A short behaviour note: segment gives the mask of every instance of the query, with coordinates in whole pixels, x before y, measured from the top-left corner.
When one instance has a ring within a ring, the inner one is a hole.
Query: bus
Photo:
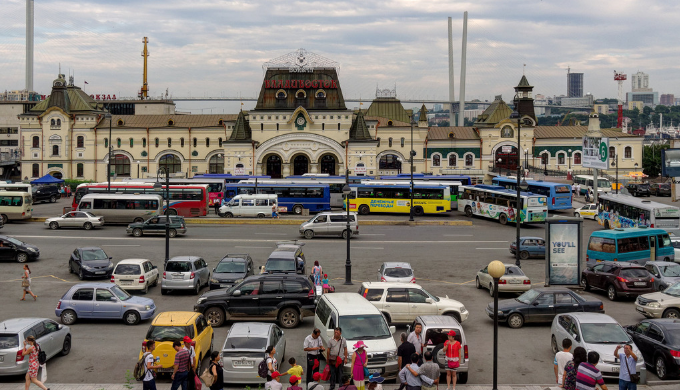
[[[223,193],[225,180],[218,178],[192,178],[170,178],[170,185],[185,185],[204,184],[208,185],[208,204],[212,207],[216,201],[221,203],[221,197]],[[157,182],[158,179],[152,178],[140,179],[127,179],[122,181],[127,182],[134,182],[153,183]]]
[[[89,212],[94,215],[104,217],[105,223],[125,223],[142,222],[154,215],[160,215],[163,211],[163,207],[162,196],[155,194],[89,194],[82,197],[76,210]]]
[[[616,228],[630,228],[642,226],[646,226],[652,228],[660,228],[673,233],[676,235],[680,234],[680,208],[648,200],[639,199],[629,195],[608,193],[601,195],[598,199],[598,214],[596,218],[599,224],[605,227],[605,229]]]
[[[472,180],[470,176],[462,175],[428,175],[420,173],[413,173],[413,180],[438,181],[460,181],[464,185],[472,185]],[[379,180],[402,181],[411,181],[411,174],[407,173],[403,173],[398,175],[388,176],[380,176]]]
[[[169,190],[170,199],[163,206],[164,213],[189,217],[207,216],[208,206],[208,184],[171,184]],[[138,182],[128,181],[130,182],[111,182],[111,193],[140,194],[157,194],[162,196],[164,200],[166,193],[165,185],[163,183],[159,189],[154,188],[155,183]],[[92,193],[108,193],[108,182],[101,183],[84,183],[79,185],[76,189],[73,199],[72,208],[76,209],[80,201],[84,195]]]
[[[475,215],[498,220],[503,226],[510,222],[516,222],[517,218],[517,196],[516,191],[509,190],[501,186],[485,185],[480,185],[470,186],[462,186],[458,189],[461,193],[458,202],[458,210],[464,212],[468,218]],[[525,192],[520,192],[520,223],[544,223],[548,215],[547,202],[547,198],[542,195]]]
[[[23,183],[12,183],[0,182],[0,191],[6,191],[25,192],[31,194],[32,192],[32,186],[31,184]]]
[[[567,184],[530,180],[526,180],[528,187],[528,192],[546,196],[549,211],[572,209],[572,187]],[[493,177],[492,184],[502,186],[508,189],[516,191],[517,183],[517,178],[513,179],[506,177]]]
[[[32,216],[32,207],[33,203],[31,194],[23,191],[0,191],[0,215],[4,224],[11,220],[21,220],[30,219]]]
[[[642,227],[597,231],[592,233],[588,243],[586,261],[588,265],[599,262],[606,261],[631,262],[643,265],[649,260],[666,261],[674,261],[674,250],[669,235],[665,230]]]
[[[346,178],[342,176],[333,176],[320,174],[318,175],[312,174],[314,175],[289,176],[284,179],[254,179],[242,180],[241,183],[253,184],[257,181],[258,185],[265,184],[307,184],[311,183],[320,184],[328,184],[331,198],[331,207],[343,207],[343,196],[342,189],[346,182]],[[350,176],[349,180],[350,184],[358,183],[362,180],[355,176]]]
[[[593,190],[594,179],[592,175],[574,175],[574,184],[581,184],[580,195],[585,195],[587,190]],[[613,189],[612,184],[607,178],[602,177],[598,177],[598,192],[600,192],[600,188],[604,193],[607,193]]]
[[[259,179],[257,184],[253,183],[227,183],[225,186],[224,201],[228,202],[235,196],[241,194],[274,194],[278,196],[278,202],[277,206],[280,212],[302,215],[303,209],[307,209],[311,212],[331,211],[330,198],[330,190],[328,184],[314,183],[305,184],[285,183],[280,183],[260,184]]]
[[[462,182],[456,181],[434,181],[414,180],[414,186],[420,185],[431,186],[445,186],[449,187],[451,209],[457,209],[457,202],[459,194],[459,186],[463,185]],[[401,185],[408,184],[410,188],[410,182],[406,183],[403,181],[377,180],[362,180],[360,184],[375,185]]]
[[[193,179],[223,179],[227,183],[237,183],[243,180],[256,179],[254,178],[263,179],[271,179],[271,176],[263,175],[242,175],[220,174],[211,174],[207,173],[205,174],[197,174],[193,176]]]
[[[398,185],[383,185],[361,184],[350,185],[351,189],[349,211],[355,211],[362,215],[373,213],[410,213],[411,203],[410,184],[405,183]],[[413,197],[413,209],[414,215],[421,216],[425,214],[445,213],[451,211],[449,187],[445,186],[425,185],[414,186]]]

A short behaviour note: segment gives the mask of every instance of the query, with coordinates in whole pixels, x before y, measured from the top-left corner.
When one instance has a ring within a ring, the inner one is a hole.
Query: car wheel
[[[608,230],[610,229],[610,226],[608,221],[605,221],[604,226],[605,229]]]
[[[613,285],[609,285],[607,289],[607,296],[609,300],[614,301],[617,299],[617,293],[615,288]]]
[[[198,283],[194,286],[194,295],[199,295],[200,293],[201,287],[200,282]]]
[[[166,295],[168,294],[168,290],[163,288],[161,288],[161,293],[162,295]]]
[[[223,216],[226,218],[233,218],[233,214],[231,212],[227,212],[226,214],[225,212]]]
[[[256,216],[259,218],[265,218],[265,214],[261,213]]]
[[[342,238],[346,240],[347,239],[349,235],[348,230],[343,230],[342,234]]]
[[[367,215],[370,213],[370,209],[369,206],[365,205],[361,205],[358,210],[359,214],[362,215]]]
[[[308,230],[304,231],[304,237],[307,239],[312,239],[314,236],[314,232],[311,230]]]
[[[458,313],[453,312],[449,312],[449,313],[442,314],[445,316],[451,317],[456,320],[459,324],[462,323],[460,316],[460,314]]]
[[[134,231],[132,232],[134,237],[141,237],[143,233],[141,228],[136,228],[132,230]]]
[[[590,286],[588,282],[586,277],[584,276],[581,277],[581,281],[580,283],[582,287],[583,287],[585,291],[590,291]]]
[[[56,196],[52,195],[49,200],[51,204],[52,203],[55,203],[57,200]]]
[[[59,228],[59,224],[55,221],[52,222],[51,221],[49,225],[50,229],[55,230]]]
[[[92,223],[88,222],[86,222],[85,224],[84,222],[83,228],[86,230],[91,230],[93,227]]]
[[[60,316],[62,324],[67,325],[71,325],[76,322],[77,318],[77,317],[76,313],[72,310],[64,310],[61,314],[61,316]]]
[[[670,258],[669,257],[665,257],[663,261],[668,262],[670,262]]]
[[[578,218],[582,217],[581,216],[580,213],[575,213],[574,216]]]
[[[78,276],[79,280],[84,280],[85,278],[84,273],[82,267],[81,267],[78,273]]]
[[[1,216],[3,224],[3,225],[8,223],[9,219],[8,219],[7,215],[3,214]]]
[[[476,277],[475,282],[476,288],[478,289],[482,289],[482,285],[481,285],[478,277]]]
[[[424,215],[424,211],[422,207],[421,206],[417,206],[413,208],[413,212],[415,216],[422,216]]]
[[[508,221],[508,219],[506,215],[505,214],[501,214],[499,217],[499,223],[502,225],[506,225]]]
[[[509,327],[515,329],[520,328],[523,326],[524,320],[521,314],[516,313],[512,313],[508,318],[507,322]]]
[[[125,323],[128,325],[135,325],[139,323],[141,318],[139,314],[135,311],[132,311],[132,310],[125,313],[124,316]]]
[[[555,354],[560,351],[559,350],[556,339],[555,335],[552,335],[551,338],[551,346],[553,353],[554,354]]]
[[[27,254],[23,252],[19,252],[16,256],[17,262],[22,263],[24,263],[28,261],[28,256]]]
[[[489,288],[488,288],[490,296],[493,297],[494,295],[494,286],[492,282],[490,285],[489,283]]]
[[[227,214],[218,211],[218,216],[224,218],[226,215]]]
[[[71,347],[71,337],[70,335],[66,335],[63,342],[62,349],[60,352],[61,355],[64,356],[68,355],[70,353]]]
[[[148,292],[148,287],[149,287],[147,283],[146,284],[145,282],[144,287],[141,291],[142,294],[147,294]]]
[[[295,205],[293,208],[293,213],[297,215],[301,215],[302,214],[303,206],[301,205]]]
[[[526,251],[521,251],[520,254],[520,258],[523,260],[525,260],[529,258],[529,253]]]
[[[677,309],[667,309],[663,314],[662,316],[663,318],[680,319],[680,311]]]
[[[168,233],[169,237],[172,238],[176,237],[177,235],[177,231],[174,229],[170,229]]]
[[[134,219],[133,222],[134,223],[140,223],[144,222],[144,219],[140,217],[138,217]]]
[[[473,215],[472,208],[470,206],[466,206],[465,209],[465,213],[466,217],[472,217]]]
[[[668,376],[666,363],[663,357],[662,356],[658,356],[655,361],[655,368],[657,375],[659,379],[663,380],[667,379],[667,375]]]
[[[278,320],[282,327],[287,328],[293,328],[299,325],[300,320],[299,315],[295,309],[291,308],[285,308],[279,312]]]
[[[225,312],[221,308],[215,307],[211,307],[205,311],[205,317],[212,327],[220,327],[224,325],[225,319]]]

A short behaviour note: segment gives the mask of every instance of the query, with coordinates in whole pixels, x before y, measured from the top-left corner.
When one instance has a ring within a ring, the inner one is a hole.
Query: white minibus
[[[82,197],[78,205],[77,210],[82,211],[88,211],[94,215],[104,217],[106,223],[123,223],[142,222],[154,215],[161,215],[163,207],[162,196],[153,194],[87,194]]]
[[[277,202],[278,196],[275,194],[241,194],[235,196],[227,203],[219,208],[218,216],[229,218],[236,217],[257,217],[259,218],[272,217],[272,208]]]
[[[30,219],[32,216],[32,196],[30,192],[16,191],[0,191],[0,215],[4,223],[6,223],[10,220],[21,220]]]

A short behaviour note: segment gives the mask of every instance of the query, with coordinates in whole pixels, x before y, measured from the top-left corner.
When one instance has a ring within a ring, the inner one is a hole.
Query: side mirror
[[[232,296],[237,297],[241,296],[241,291],[239,290],[235,290],[232,294]]]
[[[406,334],[410,334],[411,332],[411,325],[407,325],[406,328]]]
[[[390,326],[389,329],[391,334],[395,334],[396,332],[396,327],[394,326]]]
[[[539,302],[535,301],[531,304],[534,306],[538,306]]]
[[[109,256],[108,259],[111,260],[114,258],[111,256]]]
[[[572,335],[572,336],[576,341],[580,341],[580,336],[575,334]]]
[[[212,270],[213,274],[215,272],[215,268],[213,268]]]
[[[153,264],[152,269],[157,269],[158,267],[154,265]]]
[[[59,330],[63,329],[63,325],[61,324],[57,324],[57,329]]]
[[[110,301],[115,302],[117,302],[117,298],[115,297],[110,297]]]

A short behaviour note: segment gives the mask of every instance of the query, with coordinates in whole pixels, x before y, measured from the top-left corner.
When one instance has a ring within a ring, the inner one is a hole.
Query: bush
[[[70,187],[71,191],[75,192],[76,189],[79,184],[86,183],[93,183],[93,181],[91,180],[81,180],[69,179],[65,179],[64,181],[64,185]]]

